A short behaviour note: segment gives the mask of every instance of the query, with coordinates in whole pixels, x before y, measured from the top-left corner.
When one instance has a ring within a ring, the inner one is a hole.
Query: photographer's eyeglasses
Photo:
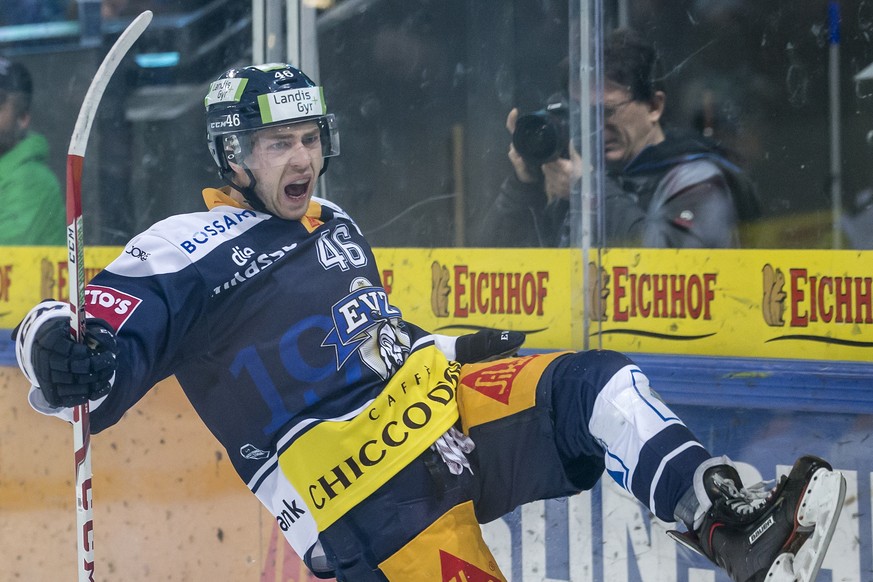
[[[621,108],[634,101],[634,99],[627,99],[627,100],[612,104],[603,104],[602,108],[603,114],[603,119],[607,120],[613,117]],[[591,108],[591,118],[596,120],[597,110],[597,106],[593,105]]]

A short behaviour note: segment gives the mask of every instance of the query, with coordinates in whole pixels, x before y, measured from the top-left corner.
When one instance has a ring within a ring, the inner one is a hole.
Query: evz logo
[[[334,326],[322,343],[322,346],[334,346],[339,370],[354,352],[358,352],[363,362],[381,377],[387,379],[402,365],[409,353],[410,345],[410,337],[402,326],[400,310],[389,304],[387,294],[383,288],[372,286],[369,281],[363,278],[358,278],[352,283],[350,293],[332,307],[332,317]]]

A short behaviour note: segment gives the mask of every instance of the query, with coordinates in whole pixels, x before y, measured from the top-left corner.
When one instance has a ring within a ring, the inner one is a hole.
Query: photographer
[[[664,248],[729,248],[739,246],[738,222],[758,217],[759,207],[753,184],[715,145],[701,137],[664,131],[660,123],[667,98],[656,75],[657,57],[654,49],[630,30],[622,29],[611,32],[604,46],[605,80],[602,99],[604,154],[607,172],[604,203],[605,229],[597,241],[606,246],[638,246]],[[561,126],[562,108],[552,99],[543,111],[522,117],[514,108],[507,120],[507,128],[514,137],[508,154],[515,172],[505,180],[495,201],[487,213],[481,231],[489,239],[478,242],[482,246],[540,247],[569,246],[568,210],[571,185],[580,177],[584,165],[577,152],[568,146],[555,158],[542,158],[551,143],[543,139],[547,132],[521,126],[549,112],[553,125]],[[562,135],[563,144],[570,140]]]

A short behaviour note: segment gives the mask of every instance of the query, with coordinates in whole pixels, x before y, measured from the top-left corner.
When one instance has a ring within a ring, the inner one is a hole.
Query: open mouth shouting
[[[267,205],[271,212],[281,218],[289,220],[298,220],[304,215],[308,207],[310,197],[315,187],[311,173],[307,173],[294,179],[289,178],[279,183],[271,196],[272,200]]]
[[[298,199],[305,198],[309,190],[309,187],[311,180],[310,178],[304,178],[288,184],[284,186],[284,192],[287,197],[293,199]]]

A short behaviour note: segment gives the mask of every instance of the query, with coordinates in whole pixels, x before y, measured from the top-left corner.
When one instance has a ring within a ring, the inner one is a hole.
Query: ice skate
[[[705,494],[709,500],[701,499],[702,508],[712,504],[695,522],[693,531],[682,533],[672,530],[669,535],[687,547],[705,556],[722,568],[737,582],[812,582],[816,578],[837,523],[845,494],[845,479],[824,460],[811,456],[804,456],[797,460],[789,475],[782,478],[777,486],[768,492],[757,486],[745,489],[734,467],[724,464],[710,466],[703,472],[702,483],[695,484],[698,498]]]

